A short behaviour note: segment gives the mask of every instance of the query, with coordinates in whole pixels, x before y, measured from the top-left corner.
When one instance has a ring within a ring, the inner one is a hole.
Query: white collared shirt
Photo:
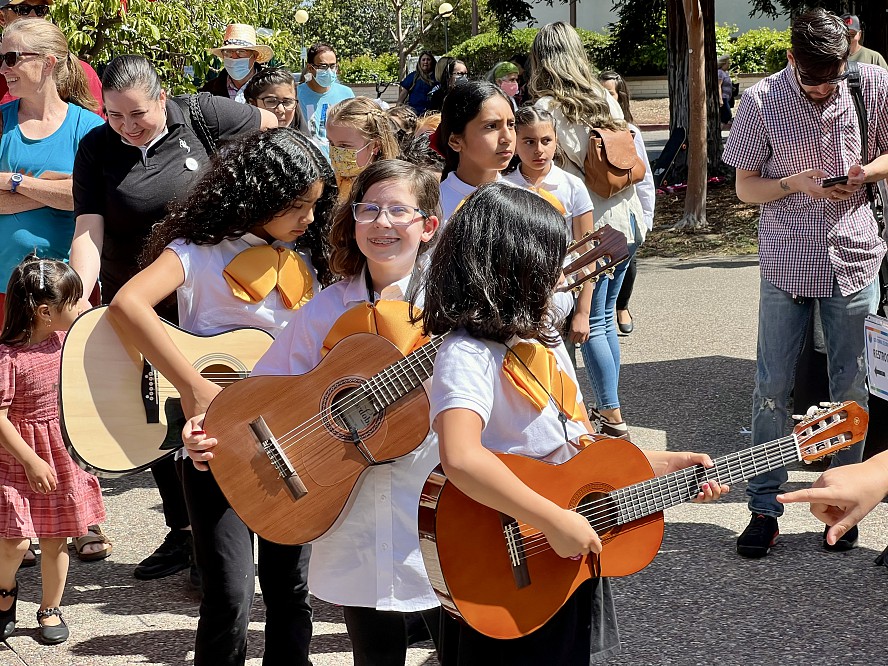
[[[439,462],[437,439],[432,430],[418,449],[392,463],[369,468],[362,476],[348,506],[333,529],[314,542],[309,567],[309,587],[312,594],[330,603],[389,611],[410,612],[434,607],[440,604],[427,579],[419,547],[417,520],[420,493],[427,477]],[[326,288],[301,309],[254,368],[254,375],[304,374],[319,364],[324,340],[335,322],[347,310],[370,299],[364,273]],[[382,298],[407,294],[410,275],[383,291]]]
[[[179,239],[166,246],[177,254],[185,273],[185,281],[177,290],[179,325],[185,330],[201,335],[212,335],[230,330],[235,327],[252,326],[265,330],[276,337],[298,311],[286,308],[277,289],[272,290],[264,300],[254,305],[235,297],[223,276],[223,270],[236,255],[251,247],[265,245],[265,241],[250,232],[237,239],[225,240],[215,245],[198,245]],[[300,255],[312,274],[314,295],[318,295],[320,288],[309,254],[299,250]],[[276,241],[271,246],[291,247],[293,245]]]
[[[141,146],[137,146],[133,144],[123,136],[121,134],[121,142],[124,144],[137,149],[141,152],[142,161],[143,165],[147,165],[148,162],[147,155],[148,150],[164,138],[169,132],[165,124],[163,130],[147,144]]]
[[[446,222],[452,215],[462,201],[476,190],[477,186],[470,185],[458,178],[455,171],[449,173],[447,177],[440,183],[440,201],[443,215],[442,220],[442,224]],[[497,174],[497,180],[501,180],[501,176]]]
[[[520,166],[513,172],[504,176],[504,180],[523,188],[538,187],[552,193],[565,207],[569,238],[573,241],[573,228],[572,219],[593,210],[593,204],[586,187],[583,181],[577,177],[552,164],[550,169],[538,186],[533,186],[521,172]]]

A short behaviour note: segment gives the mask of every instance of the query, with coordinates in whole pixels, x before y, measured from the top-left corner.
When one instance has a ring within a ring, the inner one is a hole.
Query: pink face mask
[[[519,84],[515,81],[502,81],[499,85],[504,92],[511,97],[513,97],[518,93],[519,89]]]

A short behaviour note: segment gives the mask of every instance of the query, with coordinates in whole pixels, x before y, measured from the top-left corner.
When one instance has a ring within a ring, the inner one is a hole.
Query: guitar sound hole
[[[201,371],[201,375],[218,386],[224,388],[232,384],[239,379],[244,378],[244,373],[239,373],[229,366],[217,363],[206,366]]]
[[[334,421],[338,427],[347,432],[351,431],[352,427],[360,433],[370,427],[374,422],[377,415],[375,407],[367,396],[361,397],[361,393],[366,393],[358,387],[349,387],[337,394],[333,404],[334,410]]]
[[[605,492],[594,492],[584,495],[576,507],[576,511],[588,519],[591,525],[596,531],[601,539],[605,539],[611,531],[619,527],[619,511],[617,503]]]

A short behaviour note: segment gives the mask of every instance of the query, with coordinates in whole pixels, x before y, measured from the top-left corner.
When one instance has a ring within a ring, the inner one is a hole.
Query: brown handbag
[[[646,171],[644,163],[638,156],[635,146],[632,132],[628,129],[616,131],[590,127],[589,143],[583,169],[585,182],[588,188],[601,198],[608,198],[636,183],[643,180]]]

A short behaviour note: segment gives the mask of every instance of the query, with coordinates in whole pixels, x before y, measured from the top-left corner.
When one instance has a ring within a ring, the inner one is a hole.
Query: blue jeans
[[[801,303],[794,303],[792,295],[761,279],[760,296],[756,385],[753,397],[752,424],[753,446],[774,440],[787,435],[788,405],[814,299],[807,299]],[[832,296],[818,299],[827,355],[830,397],[834,401],[854,400],[867,409],[868,395],[866,383],[864,320],[867,315],[875,312],[878,295],[878,280],[858,292],[843,297],[835,281]],[[752,513],[780,517],[784,507],[774,499],[789,476],[785,467],[755,476],[748,484],[749,508]],[[860,442],[835,454],[831,466],[861,462],[864,443]],[[794,405],[794,413],[804,413],[810,405]]]
[[[636,243],[629,244],[630,259],[617,266],[612,279],[600,278],[596,284],[591,305],[589,339],[580,346],[584,362],[595,396],[595,405],[600,410],[619,409],[618,388],[620,361],[620,350],[615,321],[615,307],[626,273],[629,263],[636,250]]]

